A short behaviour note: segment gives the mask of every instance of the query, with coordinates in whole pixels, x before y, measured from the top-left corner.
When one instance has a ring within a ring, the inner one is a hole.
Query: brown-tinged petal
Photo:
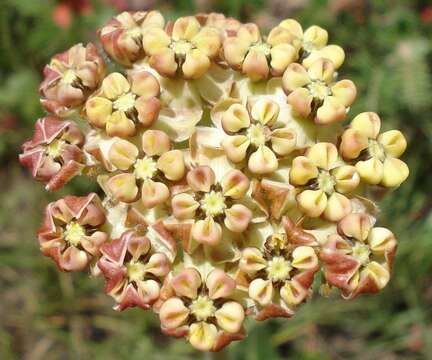
[[[250,298],[257,302],[262,306],[267,306],[272,302],[273,294],[273,286],[271,280],[265,280],[258,278],[252,281],[249,286],[248,293]]]
[[[168,48],[162,48],[150,57],[149,61],[149,65],[155,69],[157,72],[163,76],[174,77],[176,74],[178,67],[177,63],[175,59],[175,54],[173,50]]]
[[[364,242],[368,237],[370,231],[372,227],[372,224],[368,215],[359,213],[354,213],[348,215],[341,220],[338,225],[338,229],[339,233],[348,237],[356,239]]]
[[[347,128],[342,135],[339,149],[342,156],[345,159],[351,160],[359,157],[360,153],[368,147],[368,139],[365,135],[353,128]]]
[[[146,179],[143,183],[141,189],[141,200],[144,206],[149,209],[159,205],[167,201],[169,197],[170,193],[169,189],[165,184],[160,182],[156,182],[150,179]]]
[[[301,117],[305,118],[310,115],[312,111],[312,107],[313,97],[310,93],[308,89],[304,88],[297,88],[287,96],[287,101],[292,107],[295,112]]]
[[[194,191],[209,192],[212,185],[214,185],[216,181],[215,173],[213,171],[209,166],[200,166],[190,170],[187,174],[187,181],[189,185]]]
[[[224,196],[226,197],[230,197],[234,199],[240,199],[248,192],[250,185],[250,181],[240,170],[234,169],[226,173],[222,178],[220,182]]]
[[[122,74],[116,72],[110,74],[103,80],[101,88],[104,94],[108,99],[113,100],[118,99],[122,95],[130,91],[130,85],[128,81]]]
[[[337,161],[338,157],[338,152],[336,147],[333,143],[322,142],[316,144],[309,148],[307,152],[307,157],[318,167],[322,169],[331,170],[334,166]]]
[[[145,31],[143,35],[143,47],[146,53],[152,56],[157,54],[167,49],[171,42],[171,38],[163,29],[159,28],[150,28]]]
[[[139,71],[141,72],[136,72],[131,75],[131,91],[135,94],[146,99],[159,96],[160,92],[160,85],[158,81],[155,76],[150,73],[146,71]]]
[[[149,259],[145,267],[147,272],[152,274],[157,277],[162,277],[168,274],[170,270],[170,263],[166,255],[162,253],[154,253]]]
[[[381,121],[379,117],[376,113],[372,112],[364,112],[357,115],[352,121],[350,125],[351,128],[356,130],[363,135],[370,139],[376,139],[380,131],[381,125]]]
[[[265,98],[261,98],[252,106],[251,113],[252,118],[263,125],[272,126],[277,120],[280,112],[280,108],[278,104],[271,100]]]
[[[301,88],[309,84],[311,80],[307,71],[304,67],[297,63],[291,63],[287,68],[283,75],[282,82],[284,90],[289,93],[299,88]]]
[[[143,151],[146,155],[151,157],[156,156],[160,156],[166,152],[170,150],[171,146],[170,140],[168,136],[165,132],[158,130],[147,130],[143,133],[141,142]]]
[[[330,84],[333,80],[335,69],[334,64],[329,60],[324,58],[320,58],[309,67],[308,71],[309,77],[310,75],[311,80],[317,80],[322,81],[328,84]]]
[[[138,188],[136,184],[136,180],[134,175],[129,173],[123,173],[114,176],[110,178],[106,184],[107,188],[114,198],[122,202],[130,203],[136,201],[138,194]]]
[[[144,97],[140,97],[135,101],[134,106],[138,114],[137,118],[140,123],[145,127],[150,127],[157,119],[159,115],[161,108],[161,104],[159,99],[155,97],[146,98]]]
[[[120,111],[115,111],[108,119],[106,125],[106,131],[108,135],[112,137],[116,136],[123,137],[129,137],[134,135],[136,130],[135,125],[133,121],[127,117],[125,113]]]
[[[343,63],[345,59],[345,53],[342,47],[335,45],[329,45],[319,50],[312,51],[310,55],[305,58],[302,63],[306,68],[310,68],[315,62],[321,58],[329,59],[334,65],[335,69],[338,69]]]
[[[181,193],[176,195],[172,198],[171,204],[174,216],[179,220],[192,219],[195,217],[195,211],[199,208],[199,204],[192,195],[185,193]]]
[[[186,55],[185,61],[182,67],[183,74],[186,79],[193,79],[195,80],[201,78],[210,68],[211,62],[207,55],[203,52],[198,49],[194,49],[189,52]]]
[[[270,54],[271,58],[270,64],[272,71],[273,76],[282,76],[289,65],[293,63],[297,59],[298,55],[296,48],[290,44],[280,44],[271,48]]]
[[[291,265],[295,268],[303,270],[310,270],[318,268],[318,258],[313,248],[309,246],[299,246],[294,249],[292,255],[293,261],[292,259]]]
[[[230,230],[234,232],[242,232],[246,230],[251,220],[253,215],[251,211],[246,206],[239,204],[235,204],[230,208],[225,211],[225,218],[224,223],[226,227]]]
[[[283,301],[289,306],[294,306],[300,304],[306,297],[308,293],[308,289],[306,289],[300,285],[297,281],[286,281],[284,285],[280,290],[280,295]]]
[[[198,21],[195,17],[191,16],[183,17],[176,20],[173,26],[172,35],[173,39],[178,40],[192,40],[199,32],[201,27]]]
[[[263,80],[267,78],[269,74],[269,68],[268,64],[267,59],[264,53],[251,49],[247,54],[243,62],[242,68],[242,72],[246,75],[253,81],[258,81]]]
[[[106,124],[112,113],[112,103],[110,100],[100,97],[93,97],[88,100],[85,105],[86,113],[87,118],[90,123],[91,124],[99,128],[104,128]]]
[[[315,122],[320,125],[324,125],[333,123],[341,121],[345,119],[346,115],[346,108],[336,97],[332,96],[327,96],[324,100],[323,105],[318,108],[316,117]]]
[[[206,286],[208,290],[209,297],[213,300],[222,298],[226,298],[232,295],[236,287],[236,281],[228,275],[222,270],[216,268],[210,272],[206,279]]]
[[[304,43],[308,43],[312,44],[316,48],[321,48],[325,46],[327,44],[328,40],[328,32],[324,29],[316,25],[312,25],[304,32],[303,39]]]
[[[384,255],[390,252],[396,248],[397,244],[394,234],[389,230],[385,228],[381,227],[374,227],[369,233],[368,239],[368,243],[373,253],[379,255]]]
[[[231,38],[227,38],[224,42],[223,46],[223,50],[224,58],[230,66],[236,69],[242,68],[240,67],[248,51],[250,43],[246,41],[246,42],[236,37]]]
[[[211,58],[217,56],[221,47],[221,35],[219,30],[215,28],[209,27],[204,27],[192,40],[192,42],[195,46],[198,49],[208,57]]]

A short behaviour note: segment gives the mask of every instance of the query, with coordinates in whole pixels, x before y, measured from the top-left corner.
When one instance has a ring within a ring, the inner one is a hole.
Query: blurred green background
[[[62,0],[0,0],[0,310],[0,359],[193,359],[308,359],[432,359],[432,347],[432,124],[431,75],[432,55],[432,2],[411,0],[179,0],[175,1],[129,0]],[[111,310],[112,300],[102,293],[102,283],[83,274],[64,274],[57,272],[52,262],[39,254],[35,232],[41,221],[43,207],[50,201],[67,193],[84,194],[93,186],[80,179],[75,180],[58,194],[47,194],[16,161],[20,144],[31,135],[35,120],[44,113],[39,105],[37,90],[42,68],[52,55],[80,41],[95,40],[95,30],[116,12],[125,9],[143,9],[158,8],[169,18],[198,11],[220,11],[245,21],[255,21],[265,30],[287,17],[296,17],[305,27],[316,23],[329,30],[332,42],[343,46],[349,54],[341,74],[355,80],[360,94],[352,110],[352,114],[367,110],[378,112],[382,116],[384,129],[399,128],[407,135],[410,146],[404,158],[409,164],[412,174],[406,183],[387,197],[382,206],[381,224],[394,230],[400,242],[393,278],[389,286],[379,295],[362,297],[354,301],[343,301],[335,294],[329,299],[316,297],[289,320],[274,320],[263,323],[247,322],[249,338],[216,355],[197,354],[186,343],[161,336],[155,315],[134,309],[119,314]]]

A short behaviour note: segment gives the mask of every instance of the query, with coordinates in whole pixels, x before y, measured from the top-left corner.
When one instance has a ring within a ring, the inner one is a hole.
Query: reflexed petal
[[[304,67],[296,63],[291,63],[287,68],[283,75],[283,87],[286,92],[291,92],[297,89],[309,84],[311,80],[307,71]]]
[[[262,306],[267,306],[272,302],[273,294],[273,286],[271,280],[265,280],[258,278],[252,281],[249,286],[248,293],[250,298],[257,302]]]
[[[252,218],[252,212],[246,206],[239,204],[235,204],[230,208],[225,211],[225,218],[224,223],[226,227],[230,230],[234,232],[242,232],[246,230]]]
[[[296,133],[293,129],[287,128],[275,129],[271,134],[271,138],[272,150],[277,154],[282,156],[287,155],[294,151],[296,146]]]
[[[200,220],[195,223],[192,228],[192,235],[193,239],[199,243],[211,246],[214,246],[221,242],[222,236],[222,229],[220,225],[214,221],[212,217],[208,217],[204,220]]]
[[[350,214],[345,217],[339,222],[338,227],[339,232],[348,237],[353,238],[357,240],[364,241],[368,238],[369,233],[372,227],[372,224],[368,215],[364,214],[356,213],[354,214]]]
[[[197,322],[199,323],[194,323],[190,326],[189,331],[188,337],[190,342],[192,346],[201,351],[209,351],[216,345],[217,337],[217,329],[215,325],[202,322]]]
[[[170,193],[168,187],[164,184],[160,182],[155,182],[147,178],[143,183],[141,190],[141,200],[144,206],[149,209],[161,204],[168,200]]]
[[[248,166],[249,170],[254,173],[262,175],[271,173],[278,169],[278,161],[273,151],[266,146],[261,146],[249,157]]]
[[[370,139],[376,139],[380,131],[381,125],[381,121],[379,117],[376,113],[372,112],[364,112],[357,115],[351,122],[350,127],[356,130],[363,135]]]
[[[263,269],[267,266],[267,261],[263,257],[261,252],[258,248],[254,248],[250,247],[252,248],[247,248],[243,250],[241,259],[239,265],[240,269],[244,271],[249,274],[253,274]]]
[[[333,96],[341,102],[345,107],[349,107],[354,101],[356,97],[357,92],[355,84],[352,81],[348,80],[343,80],[339,81],[331,87],[331,89]]]
[[[382,181],[384,173],[384,168],[383,163],[379,160],[375,158],[370,159],[365,161],[361,161],[357,162],[355,166],[362,180],[370,184],[378,184]]]
[[[112,73],[105,78],[102,83],[102,90],[104,94],[108,99],[112,100],[116,100],[122,95],[126,93],[130,90],[130,85],[128,81],[122,74],[116,72]]]
[[[214,300],[222,298],[226,298],[232,295],[236,287],[236,283],[234,279],[229,276],[222,270],[218,269],[213,269],[209,274],[206,280],[206,284],[208,292],[210,299]]]
[[[226,197],[230,197],[234,199],[241,199],[245,195],[249,188],[250,182],[248,178],[239,170],[233,169],[224,175],[220,182],[224,196]]]
[[[216,184],[216,179],[215,174],[212,169],[208,166],[199,166],[194,169],[189,171],[187,175],[187,181],[189,185],[194,191],[209,192],[212,185]]]
[[[308,89],[304,88],[298,88],[288,95],[287,102],[291,105],[293,109],[300,117],[307,118],[311,114],[313,97]]]
[[[337,149],[335,145],[331,143],[322,142],[314,145],[307,151],[307,156],[312,162],[314,164],[321,169],[330,170],[334,167],[338,159],[338,153]]]
[[[383,168],[383,172],[382,185],[388,187],[397,187],[403,182],[404,182],[409,175],[409,169],[407,165],[402,161],[398,159],[394,158],[387,158],[384,162]]]
[[[365,135],[353,128],[349,128],[345,130],[341,137],[340,150],[342,157],[346,159],[355,159],[359,157],[360,153],[368,147],[368,139]]]
[[[122,139],[117,139],[111,146],[108,153],[108,158],[111,163],[118,169],[122,170],[126,170],[134,164],[137,158],[139,151],[137,147],[130,142]]]
[[[254,120],[257,121],[263,125],[272,126],[277,120],[279,115],[280,109],[279,105],[275,102],[268,99],[263,98],[258,100],[253,106],[251,110],[251,115]]]
[[[396,130],[391,130],[383,133],[378,136],[378,142],[383,146],[386,153],[398,159],[405,151],[407,146],[407,142],[404,136],[400,131]]]
[[[172,205],[173,214],[178,220],[193,219],[195,216],[195,211],[199,208],[199,203],[194,199],[192,195],[185,193],[180,194],[176,195],[172,198],[171,207]]]
[[[185,171],[185,167],[183,153],[181,150],[173,150],[166,152],[159,157],[157,164],[158,169],[162,171],[167,179],[173,181],[177,181],[183,178]]]
[[[221,144],[224,150],[226,155],[231,161],[236,163],[241,161],[245,159],[247,150],[250,144],[249,140],[246,136],[242,135],[238,135],[236,136],[228,136],[224,138]]]
[[[182,300],[178,298],[171,298],[163,303],[159,311],[159,316],[162,327],[170,329],[174,329],[179,327],[183,325],[186,321],[189,315],[190,311],[184,304]]]
[[[171,281],[171,285],[174,289],[175,293],[180,296],[189,298],[190,299],[196,299],[198,291],[202,283],[200,273],[196,269],[192,268],[186,268],[173,277]]]
[[[235,133],[242,129],[246,128],[250,126],[250,121],[249,114],[247,110],[243,105],[239,104],[232,104],[228,109],[222,116],[222,125],[225,131],[232,133]]]
[[[107,187],[109,191],[113,196],[115,198],[120,201],[129,203],[136,201],[138,193],[138,188],[136,184],[136,180],[133,174],[126,173],[122,173],[114,176],[109,179],[107,183]]]
[[[346,108],[339,100],[332,96],[329,96],[325,98],[322,106],[318,108],[316,117],[315,121],[317,124],[324,125],[333,123],[341,121],[345,119],[346,115]]]
[[[349,214],[352,210],[351,203],[349,199],[343,195],[336,192],[329,197],[325,210],[323,214],[325,219],[331,221],[335,222],[340,221],[344,217]]]
[[[347,193],[352,191],[359,185],[360,181],[360,177],[355,167],[348,165],[344,165],[336,168],[331,171],[331,175],[334,176],[336,184],[335,187],[336,191],[343,193]]]
[[[303,185],[307,184],[310,180],[315,179],[318,175],[318,169],[314,162],[307,157],[303,156],[299,156],[293,159],[292,165],[289,176],[289,180],[292,185]]]
[[[150,157],[156,156],[160,156],[166,152],[169,151],[171,146],[169,137],[163,131],[157,130],[148,130],[143,133],[142,138],[141,145],[142,143],[142,148],[145,154]]]
[[[327,197],[325,193],[321,190],[305,190],[297,196],[297,200],[300,210],[310,217],[319,217],[323,213],[326,208],[327,204]]]
[[[316,268],[318,265],[318,258],[313,248],[309,246],[300,246],[295,248],[292,254],[293,259],[291,264],[295,268],[303,270],[308,270]]]
[[[245,316],[243,307],[237,302],[232,301],[223,304],[222,307],[215,312],[216,321],[220,328],[224,330],[229,333],[235,333],[239,332],[242,326]]]

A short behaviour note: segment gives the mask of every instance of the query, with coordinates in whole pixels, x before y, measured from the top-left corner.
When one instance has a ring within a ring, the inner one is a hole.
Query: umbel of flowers
[[[253,24],[244,24],[218,13],[199,14],[168,21],[157,11],[121,13],[98,30],[100,44],[79,44],[54,57],[45,68],[39,95],[47,116],[37,120],[33,137],[24,144],[19,159],[37,181],[44,183],[48,191],[56,191],[78,175],[97,183],[100,191],[84,196],[68,195],[48,205],[38,237],[42,254],[53,259],[60,271],[86,271],[105,280],[105,292],[113,298],[115,311],[134,307],[157,313],[164,334],[184,339],[200,351],[216,351],[246,336],[245,318],[261,321],[273,317],[291,318],[318,288],[338,292],[347,299],[382,290],[390,280],[397,242],[391,231],[377,224],[377,205],[372,195],[401,186],[410,172],[401,158],[408,144],[401,131],[388,129],[374,112],[350,113],[350,107],[358,96],[355,84],[343,76],[344,49],[328,43],[328,32],[317,25],[305,29],[294,19],[286,19],[266,33]]]

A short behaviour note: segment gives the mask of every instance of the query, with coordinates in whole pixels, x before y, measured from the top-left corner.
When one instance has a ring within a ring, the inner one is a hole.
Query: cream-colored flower
[[[170,26],[165,30],[154,27],[145,32],[143,39],[143,46],[146,53],[150,56],[149,60],[149,64],[163,76],[173,77],[180,72],[185,79],[199,79],[210,67],[211,61],[217,57],[221,46],[221,33],[216,27],[201,27],[199,21],[194,17],[189,16],[177,19],[171,27]]]
[[[100,91],[98,92],[86,102],[85,109],[85,115],[90,124],[98,128],[104,129],[109,136],[129,137],[135,135],[137,125],[139,124],[144,127],[150,127],[158,117],[161,106],[160,100],[158,98],[160,91],[160,86],[158,80],[147,71],[133,73],[128,81],[122,74],[116,72],[109,75],[103,80]]]
[[[370,184],[379,184],[386,187],[398,187],[401,183],[405,181],[409,174],[409,169],[407,165],[398,158],[406,151],[407,143],[403,134],[397,130],[390,130],[380,134],[381,121],[378,115],[372,112],[365,112],[356,116],[352,121],[348,129],[343,133],[340,146],[341,155],[346,159],[351,161],[355,161],[355,166],[362,180]]]
[[[288,96],[288,101],[299,115],[306,118],[310,117],[318,124],[328,124],[341,121],[345,119],[347,108],[351,106],[356,96],[356,85],[350,80],[342,80],[335,82],[335,68],[332,62],[327,59],[321,58],[317,60],[308,68],[296,63],[289,65],[283,76],[283,87]]]
[[[258,28],[255,24],[245,24],[239,28],[235,36],[229,37],[224,41],[223,48],[224,60],[234,69],[240,71],[254,81],[264,80],[270,75],[277,76],[281,76],[289,64],[293,63],[297,58],[297,50],[292,44],[295,37],[287,30],[279,26],[272,29],[266,38],[262,37]]]
[[[292,42],[299,50],[299,56],[303,65],[308,69],[318,58],[325,58],[332,61],[337,70],[343,63],[345,58],[344,50],[339,45],[328,45],[328,32],[324,29],[316,25],[312,25],[304,31],[301,25],[295,19],[287,19],[280,22],[279,26],[289,31],[296,39]]]
[[[279,111],[279,106],[276,102],[263,98],[253,102],[249,102],[247,107],[237,103],[232,104],[223,115],[221,124],[225,132],[229,135],[222,140],[221,144],[228,158],[235,163],[241,162],[247,160],[249,170],[256,174],[268,174],[274,172],[278,167],[278,157],[282,157],[288,155],[295,149],[296,143],[296,133],[293,129],[283,126],[278,123]]]
[[[319,143],[314,145],[307,151],[306,156],[297,156],[293,161],[289,176],[289,180],[292,185],[299,188],[299,192],[297,196],[297,203],[301,211],[310,217],[318,217],[322,215],[326,220],[333,221],[338,221],[351,212],[351,203],[345,194],[352,192],[359,184],[360,178],[354,166],[345,165],[340,161],[336,146],[330,143]]]

